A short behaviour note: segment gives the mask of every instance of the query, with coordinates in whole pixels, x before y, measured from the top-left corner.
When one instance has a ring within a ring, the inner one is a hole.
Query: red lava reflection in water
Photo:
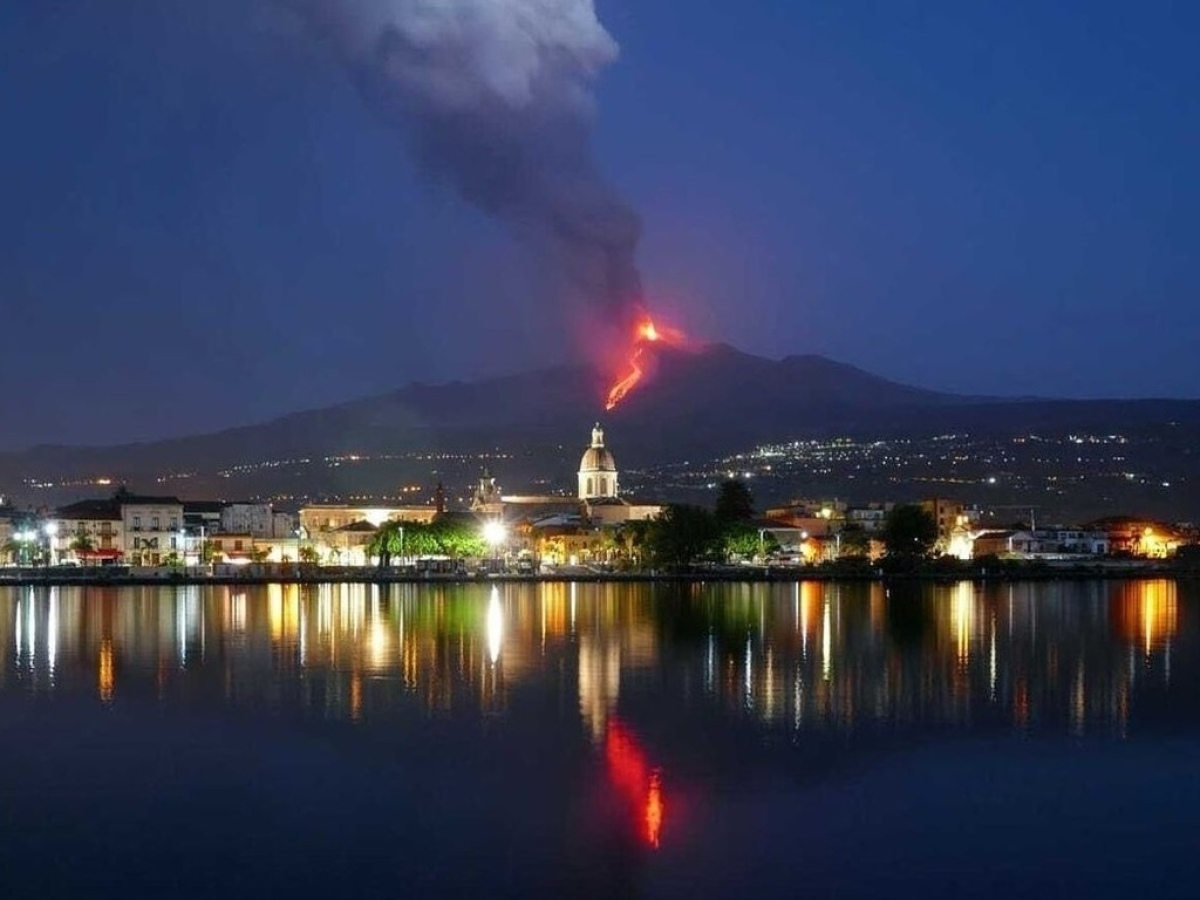
[[[640,836],[652,848],[659,848],[665,809],[660,771],[650,767],[644,751],[629,728],[613,717],[607,724],[605,753],[610,779],[620,794],[637,816]]]

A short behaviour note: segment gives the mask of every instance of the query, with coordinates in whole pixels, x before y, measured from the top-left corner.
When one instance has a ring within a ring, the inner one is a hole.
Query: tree
[[[637,520],[622,523],[617,529],[616,538],[621,552],[630,563],[634,564],[647,553],[647,539],[652,523],[648,520]]]
[[[319,557],[318,551],[312,546],[306,545],[300,547],[298,551],[298,558],[301,563],[312,564],[317,562]]]
[[[90,553],[95,548],[89,534],[79,531],[73,538],[70,543],[69,548],[77,557]]]
[[[647,548],[656,564],[670,568],[686,566],[704,558],[710,557],[720,548],[721,530],[714,514],[702,508],[689,505],[669,505],[652,521],[647,534]]]
[[[726,557],[734,555],[745,558],[768,555],[778,550],[780,545],[774,534],[764,529],[756,528],[744,522],[727,523],[722,530],[722,542]]]
[[[928,556],[938,537],[938,528],[936,519],[927,511],[916,505],[897,505],[889,512],[883,526],[882,537],[889,557],[903,557],[914,558]]]
[[[389,521],[379,526],[367,547],[368,555],[376,557],[380,568],[386,568],[390,566],[392,557],[400,555],[405,551],[403,527],[400,523]]]
[[[754,504],[752,494],[744,482],[732,478],[723,482],[720,486],[716,503],[716,518],[720,523],[745,522],[754,519]]]
[[[486,555],[489,547],[483,537],[481,523],[473,516],[465,516],[448,513],[436,518],[430,526],[442,554],[453,557],[478,557]]]
[[[854,522],[845,525],[839,532],[839,540],[840,556],[868,556],[870,549],[870,538],[866,531],[861,524]]]

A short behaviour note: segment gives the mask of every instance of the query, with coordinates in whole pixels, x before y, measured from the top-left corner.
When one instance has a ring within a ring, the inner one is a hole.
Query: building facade
[[[82,501],[60,508],[50,521],[52,556],[55,562],[85,565],[113,563],[123,560],[126,545],[124,523],[120,505],[115,499]]]
[[[155,566],[182,559],[184,549],[183,504],[178,498],[167,496],[148,496],[120,493],[114,498],[119,505],[125,539],[125,560],[130,565]]]

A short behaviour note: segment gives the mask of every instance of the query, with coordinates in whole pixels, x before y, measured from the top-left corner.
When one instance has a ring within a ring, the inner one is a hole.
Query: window
[[[169,530],[173,531],[177,529],[177,522],[176,518],[172,517],[169,520]]]
[[[133,518],[133,526],[132,526],[134,530],[140,530],[141,526],[141,515],[134,515]]]
[[[150,525],[153,527],[155,531],[158,531],[159,521],[158,515],[154,517],[154,518],[150,520]]]

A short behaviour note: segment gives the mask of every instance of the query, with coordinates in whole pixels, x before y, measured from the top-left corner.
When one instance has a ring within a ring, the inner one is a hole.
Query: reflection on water
[[[1157,836],[1162,804],[1178,796],[1177,819],[1193,816],[1192,794],[1178,776],[1166,792],[1152,777],[1176,763],[1159,751],[1131,768],[1102,767],[1103,748],[1155,744],[1120,739],[1173,730],[1188,738],[1200,722],[1200,623],[1193,587],[1165,581],[934,586],[857,584],[653,585],[616,584],[25,588],[0,589],[0,724],[38,730],[39,739],[8,743],[6,801],[29,785],[10,857],[48,845],[75,826],[73,849],[97,846],[96,858],[121,860],[127,882],[150,870],[135,848],[158,834],[146,812],[176,799],[184,816],[209,814],[206,853],[236,857],[275,888],[283,871],[301,888],[327,884],[329,896],[358,895],[344,873],[315,865],[332,845],[352,859],[365,884],[436,877],[402,896],[480,896],[491,871],[458,858],[490,859],[514,896],[628,896],[657,885],[661,896],[699,896],[692,887],[735,861],[722,851],[738,841],[753,850],[742,877],[763,873],[765,896],[792,896],[798,828],[811,849],[805,871],[824,895],[841,894],[847,872],[862,876],[859,896],[874,896],[895,875],[893,856],[925,853],[924,835],[945,823],[942,841],[963,840],[966,854],[1029,836],[1033,852],[1059,833],[1025,827],[1027,812],[1078,766],[1093,765],[1068,814],[1117,826],[1140,813],[1145,834]],[[837,786],[844,760],[896,746],[926,747],[937,734],[1003,740],[1005,749],[979,759],[958,740],[919,771],[885,771],[869,790],[820,794],[821,826],[812,825],[793,778]],[[49,868],[45,891],[30,874],[27,896],[90,896],[89,868]],[[1005,769],[1012,755],[1058,743],[1069,747],[1068,767],[1042,783],[1037,754]],[[932,801],[954,804],[962,795],[967,805],[896,831],[880,810],[900,810],[906,824]],[[1124,793],[1106,808],[1102,791],[1135,784],[1129,772],[1142,773],[1153,808],[1132,806],[1142,794]],[[228,863],[227,878],[195,896],[234,896],[243,872]],[[887,838],[870,860],[859,837],[873,822]],[[79,771],[78,804],[60,809],[62,780]],[[941,849],[919,867],[945,893]],[[1089,844],[1061,865],[1079,874],[1096,854]],[[995,810],[1017,802],[1009,817],[980,818],[976,802]],[[1066,738],[1062,742],[1009,740],[1027,734]],[[905,786],[920,783],[930,790],[908,797]],[[361,852],[376,835],[376,853]]]
[[[151,695],[165,702],[219,696],[225,704],[306,712],[354,723],[412,712],[504,714],[513,686],[570,676],[583,728],[595,745],[612,739],[611,717],[627,691],[644,694],[652,684],[659,701],[710,705],[724,714],[795,732],[902,723],[968,724],[978,719],[1007,722],[1019,728],[1060,723],[1077,732],[1094,727],[1126,730],[1138,689],[1169,691],[1182,617],[1174,580],[1116,583],[932,587],[822,584],[659,587],[642,585],[272,586],[247,589],[180,587],[10,589],[0,594],[0,687],[34,693],[92,691],[102,704]]]

